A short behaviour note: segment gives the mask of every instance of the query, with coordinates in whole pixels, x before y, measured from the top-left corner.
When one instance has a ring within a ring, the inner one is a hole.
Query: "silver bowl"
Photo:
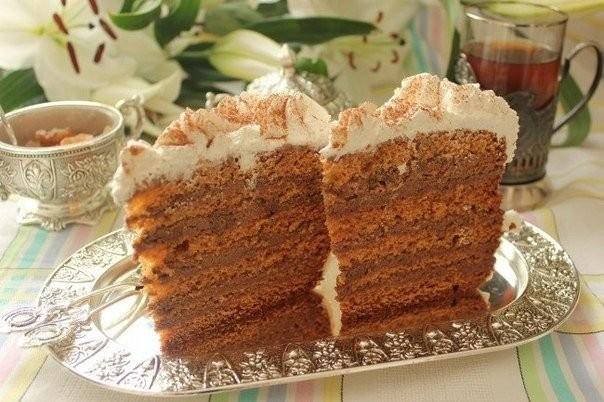
[[[142,130],[143,112],[140,99],[134,98],[120,103],[114,107],[99,103],[78,101],[50,102],[27,107],[8,113],[5,118],[14,130],[18,145],[12,145],[5,125],[0,125],[0,198],[5,201],[11,193],[19,196],[17,220],[22,224],[37,224],[47,230],[55,231],[63,229],[69,223],[95,224],[105,212],[114,208],[107,185],[117,168],[119,152],[127,138],[138,137]],[[36,130],[71,127],[75,132],[100,133],[92,140],[70,145],[34,148],[22,146],[29,140],[34,138]],[[129,135],[125,134],[124,116],[133,113],[135,121]]]

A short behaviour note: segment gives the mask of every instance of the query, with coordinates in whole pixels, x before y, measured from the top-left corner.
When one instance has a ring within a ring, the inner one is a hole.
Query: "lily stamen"
[[[376,65],[374,65],[376,66],[370,69],[370,70],[375,73],[376,72],[381,68],[381,61],[377,61]]]
[[[70,34],[69,33],[68,30],[61,17],[58,13],[54,13],[52,16],[52,18],[55,24],[60,31],[66,35]]]
[[[105,43],[101,43],[97,48],[93,59],[94,63],[98,64],[100,62],[105,49]]]
[[[397,63],[400,59],[400,57],[397,51],[396,50],[392,50],[393,58],[389,61],[393,64]]]
[[[76,73],[78,74],[80,73],[80,69],[76,54],[75,49],[72,43],[71,42],[67,42],[66,47],[73,67]]]
[[[116,40],[117,38],[117,36],[108,23],[107,23],[101,18],[99,18],[99,21],[100,25],[102,28],[107,34],[111,39]]]
[[[354,59],[354,54],[353,52],[349,52],[347,56],[348,58],[348,64],[349,64],[351,68],[356,70],[357,67],[356,67]]]
[[[95,15],[97,15],[99,14],[99,10],[98,6],[96,2],[96,0],[89,0],[89,3],[90,7]]]

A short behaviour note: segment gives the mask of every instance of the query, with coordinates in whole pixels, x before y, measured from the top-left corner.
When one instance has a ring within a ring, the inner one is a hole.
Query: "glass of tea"
[[[455,78],[459,83],[476,82],[484,89],[491,89],[498,95],[504,97],[513,109],[519,114],[520,128],[514,160],[507,165],[502,184],[507,185],[527,184],[544,178],[551,136],[583,108],[596,90],[602,74],[602,53],[597,44],[589,42],[578,45],[566,59],[562,60],[563,43],[568,16],[564,13],[552,7],[522,2],[488,1],[464,5],[464,18],[460,41],[460,57],[455,67]],[[568,72],[571,60],[580,52],[586,49],[592,49],[596,55],[594,78],[585,96],[568,114],[555,123],[558,90],[560,81]]]

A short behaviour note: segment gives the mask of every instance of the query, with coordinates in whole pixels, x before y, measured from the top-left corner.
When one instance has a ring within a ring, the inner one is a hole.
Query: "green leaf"
[[[135,11],[141,8],[147,0],[125,0],[120,11],[120,13],[126,13],[130,12]]]
[[[328,72],[327,65],[323,59],[317,59],[313,60],[309,58],[298,58],[295,63],[295,68],[297,72],[305,71],[311,73],[328,77]]]
[[[183,82],[183,86],[179,95],[179,97],[176,101],[177,104],[184,107],[188,107],[196,109],[205,107],[206,97],[206,92],[222,93],[223,91],[215,87],[187,79]]]
[[[124,13],[131,12],[133,8],[134,4],[136,0],[124,0],[124,1],[120,10],[120,13]]]
[[[327,17],[314,17],[302,18],[285,17],[269,19],[248,25],[244,28],[258,32],[280,43],[293,42],[308,44],[318,44],[338,37],[350,35],[363,35],[368,34],[376,28],[374,25],[361,21]]]
[[[195,22],[201,5],[201,0],[177,0],[172,6],[168,15],[160,19],[155,22],[155,35],[158,42],[162,47],[173,39],[177,37],[181,32],[189,30]]]
[[[223,74],[218,71],[206,60],[181,60],[181,65],[186,72],[189,79],[198,82],[202,82],[209,85],[214,82],[220,82],[233,81],[238,79]]]
[[[459,30],[455,29],[452,36],[452,43],[449,56],[449,60],[446,72],[446,76],[450,81],[455,82],[455,65],[459,57],[460,51],[460,35]]]
[[[139,30],[145,28],[159,17],[161,11],[162,1],[160,0],[150,0],[140,4],[139,8],[137,8],[133,1],[124,3],[122,10],[126,9],[127,11],[123,11],[118,14],[110,14],[110,17],[113,23],[118,27],[125,30]]]
[[[234,3],[223,3],[212,9],[207,12],[205,17],[204,28],[205,32],[216,34],[221,36],[250,24],[263,20],[263,16],[255,10],[251,9],[246,2],[236,2]]]
[[[556,146],[561,147],[576,146],[581,144],[587,137],[591,128],[591,117],[587,105],[568,123],[568,134],[564,142]],[[563,111],[567,113],[583,98],[583,94],[579,86],[569,73],[562,81],[560,85],[560,93],[559,98]]]
[[[191,62],[204,60],[208,58],[211,53],[211,49],[214,45],[214,42],[204,42],[188,46],[185,50],[172,58],[180,62]]]
[[[10,111],[25,105],[44,100],[44,94],[43,90],[38,83],[33,69],[25,69],[11,72],[3,76],[0,80],[0,103],[6,112]]]
[[[281,16],[288,13],[288,8],[286,0],[276,0],[269,2],[263,2],[259,3],[256,10],[266,18]]]

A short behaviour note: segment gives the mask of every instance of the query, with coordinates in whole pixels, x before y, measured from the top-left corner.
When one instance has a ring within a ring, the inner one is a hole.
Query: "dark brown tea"
[[[558,88],[558,80],[560,61],[558,54],[549,48],[524,40],[516,40],[512,41],[471,42],[466,45],[464,51],[478,81],[483,89],[491,89],[500,96],[504,96],[514,92],[529,91],[534,95],[533,109],[539,109],[548,104],[556,95]]]

